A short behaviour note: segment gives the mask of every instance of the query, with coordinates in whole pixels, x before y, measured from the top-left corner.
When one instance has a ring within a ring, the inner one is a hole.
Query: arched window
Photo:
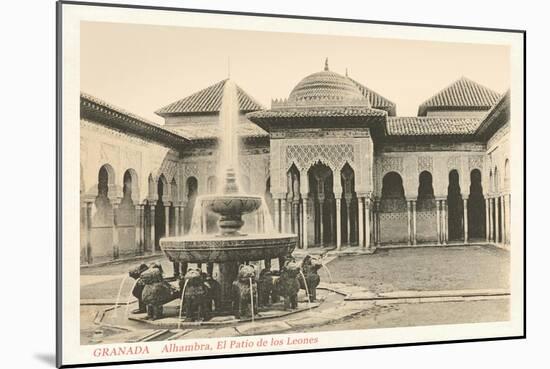
[[[435,210],[435,202],[433,185],[433,181],[431,173],[427,171],[420,172],[419,179],[418,195],[417,204],[417,211],[421,212],[424,211],[430,211]]]
[[[470,184],[468,200],[468,230],[470,239],[483,239],[485,236],[485,201],[483,193],[481,173],[478,169],[473,169],[470,174]]]
[[[447,195],[448,218],[449,240],[463,240],[464,234],[463,221],[464,217],[463,210],[464,209],[460,186],[459,175],[456,170],[452,170],[449,174],[448,197]]]

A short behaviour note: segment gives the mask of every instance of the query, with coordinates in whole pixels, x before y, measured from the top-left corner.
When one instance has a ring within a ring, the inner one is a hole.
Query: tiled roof
[[[284,110],[268,110],[258,111],[247,114],[247,117],[254,122],[255,119],[276,118],[299,118],[322,117],[349,117],[372,116],[385,116],[387,112],[366,107],[350,107],[328,108],[318,107],[320,108],[315,108]]]
[[[461,110],[488,110],[498,101],[500,94],[469,79],[463,77],[450,85],[427,100],[419,106],[418,115],[424,117],[429,110],[452,110],[456,109]]]
[[[154,112],[160,116],[179,115],[205,113],[216,113],[220,110],[224,86],[227,80],[226,79],[197,92],[189,96],[168,105]],[[241,88],[237,85],[237,92],[239,103],[240,112],[249,112],[264,109],[261,105]]]
[[[207,123],[202,122],[176,127],[169,127],[170,130],[190,140],[196,140],[213,139],[218,137],[221,135],[219,123]],[[239,136],[245,138],[260,138],[268,136],[267,132],[251,122],[245,123],[238,123],[237,130]]]
[[[387,111],[390,116],[394,116],[396,113],[396,108],[395,104],[391,101],[372,90],[361,84],[352,78],[348,77],[359,89],[363,95],[363,96],[367,98],[373,108]]]
[[[509,120],[510,112],[510,90],[507,90],[499,99],[497,103],[492,107],[482,119],[482,122],[478,128],[476,132],[479,135],[487,137],[493,134],[507,121]]]
[[[117,130],[151,140],[177,148],[181,148],[189,142],[186,138],[162,126],[131,113],[121,108],[117,107],[91,95],[81,92],[80,95],[80,116],[81,120],[86,120],[95,122]]]
[[[163,128],[163,126],[139,116],[136,115],[124,109],[111,104],[105,101],[87,93],[82,92],[80,93],[81,103],[88,101],[97,105],[98,106],[109,109],[120,114],[127,116],[127,117],[156,127]]]
[[[476,131],[481,122],[481,119],[475,118],[457,118],[435,117],[387,117],[387,133],[391,136],[456,136],[473,135]]]

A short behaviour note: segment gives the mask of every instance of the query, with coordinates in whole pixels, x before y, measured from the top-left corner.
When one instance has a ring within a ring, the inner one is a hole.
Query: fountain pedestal
[[[225,84],[220,111],[220,123],[223,128],[223,134],[220,138],[221,160],[225,162],[225,178],[222,194],[200,196],[197,200],[197,209],[201,211],[208,211],[219,215],[219,221],[220,235],[196,234],[180,237],[169,237],[160,239],[160,247],[172,262],[189,263],[218,263],[220,271],[217,280],[221,284],[222,304],[226,304],[231,301],[231,294],[232,284],[237,278],[240,263],[290,256],[297,243],[297,236],[293,234],[242,234],[238,232],[243,225],[242,215],[256,211],[261,207],[263,200],[261,196],[249,195],[240,193],[237,183],[237,176],[233,168],[238,167],[239,163],[239,147],[237,129],[239,122],[239,105],[236,85],[229,79]]]
[[[231,308],[232,296],[232,283],[236,280],[238,276],[239,266],[238,262],[227,262],[219,264],[219,272],[218,281],[221,287],[221,303],[223,308],[228,310]]]

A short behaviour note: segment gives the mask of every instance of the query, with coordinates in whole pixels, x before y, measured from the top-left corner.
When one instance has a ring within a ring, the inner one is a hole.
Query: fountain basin
[[[202,197],[202,203],[205,207],[207,209],[219,215],[224,216],[240,214],[240,215],[250,213],[258,209],[261,205],[262,201],[262,197],[253,195],[235,194],[217,194],[215,195],[207,195]]]
[[[177,237],[168,237],[160,239],[160,247],[170,261],[177,262],[200,263],[219,263],[234,262],[253,261],[283,257],[290,255],[296,247],[298,237],[294,234],[248,234],[246,235],[229,236],[217,235],[196,235]]]
[[[259,209],[262,203],[262,198],[259,196],[238,194],[236,184],[233,179],[234,174],[230,169],[228,172],[228,190],[235,192],[205,196],[201,199],[202,205],[209,211],[216,213],[220,216],[218,224],[222,235],[227,235],[238,236],[240,228],[244,225],[242,218],[243,214],[250,213]]]

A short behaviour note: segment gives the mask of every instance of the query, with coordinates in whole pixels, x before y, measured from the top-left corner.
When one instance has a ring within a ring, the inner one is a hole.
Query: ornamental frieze
[[[450,156],[447,162],[447,167],[449,171],[454,169],[459,170],[460,170],[461,164],[461,157],[459,156],[452,156],[451,158]]]
[[[270,133],[271,138],[275,139],[288,138],[359,138],[370,137],[369,129],[328,129],[312,128],[310,129],[291,130],[283,131],[274,131]]]
[[[198,164],[194,163],[186,163],[184,167],[184,178],[194,177],[198,179],[197,176],[198,178],[199,171]]]
[[[474,156],[469,158],[469,170],[477,169],[482,170],[483,166],[483,157],[481,156]]]
[[[430,156],[419,156],[418,159],[418,172],[420,173],[424,171],[429,171],[427,172],[433,173],[433,158]]]
[[[354,147],[352,144],[303,144],[301,145],[290,145],[286,147],[285,165],[285,169],[288,170],[293,162],[299,171],[306,170],[318,161],[322,162],[329,166],[333,171],[337,171],[341,169],[347,161],[351,165],[355,164]]]
[[[394,172],[403,173],[403,158],[399,157],[384,157],[380,159],[380,172],[382,175],[386,173],[394,171]]]

